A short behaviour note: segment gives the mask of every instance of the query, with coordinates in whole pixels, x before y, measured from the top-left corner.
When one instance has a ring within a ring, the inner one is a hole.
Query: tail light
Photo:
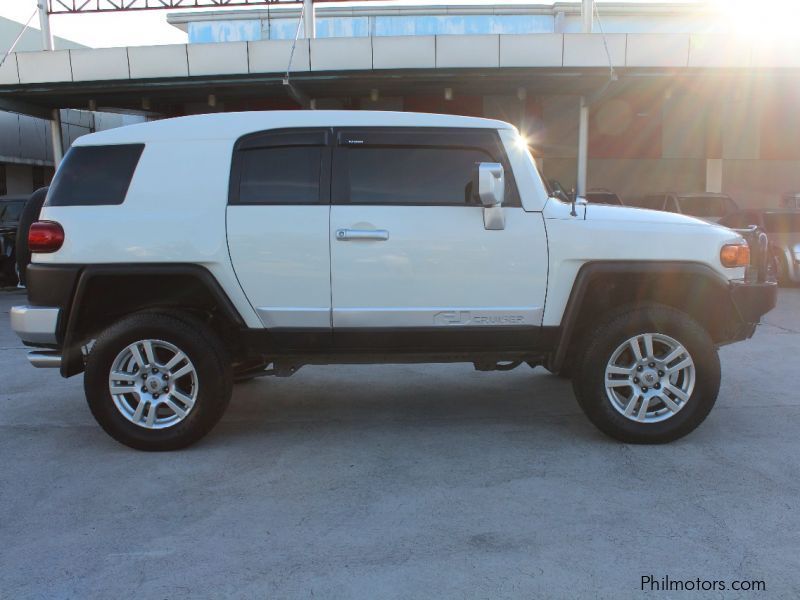
[[[65,236],[63,228],[59,223],[51,221],[37,221],[31,225],[28,236],[28,244],[29,248],[32,253],[51,253],[57,251],[62,247]]]

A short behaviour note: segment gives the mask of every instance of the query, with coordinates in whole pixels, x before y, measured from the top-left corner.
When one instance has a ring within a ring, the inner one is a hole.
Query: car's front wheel
[[[155,313],[143,313],[128,317],[112,326],[98,337],[87,360],[84,382],[85,392],[91,412],[106,432],[119,442],[140,450],[174,450],[190,445],[208,433],[222,416],[231,396],[232,374],[226,350],[219,338],[208,326],[189,317]]]
[[[621,441],[633,443],[664,443],[680,438],[694,430],[706,417],[716,401],[720,384],[720,365],[717,351],[708,333],[690,316],[673,308],[656,304],[617,312],[604,319],[586,341],[587,345],[580,359],[578,371],[573,378],[573,387],[580,405],[588,417],[601,431]]]

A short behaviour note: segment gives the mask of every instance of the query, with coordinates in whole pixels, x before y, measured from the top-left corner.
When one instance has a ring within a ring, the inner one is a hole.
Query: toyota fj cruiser
[[[764,262],[740,234],[690,217],[642,209],[566,202],[549,196],[524,141],[510,124],[485,119],[425,114],[347,111],[292,111],[194,116],[129,126],[79,138],[58,169],[40,217],[27,234],[33,260],[27,271],[28,305],[12,308],[12,328],[32,350],[29,360],[36,366],[58,367],[65,378],[83,372],[88,405],[100,425],[119,442],[147,451],[186,447],[206,434],[224,413],[235,381],[261,375],[287,376],[308,364],[426,362],[470,362],[479,370],[506,370],[525,363],[571,377],[576,397],[590,420],[605,433],[626,442],[657,443],[676,439],[695,429],[713,407],[720,385],[718,346],[751,337],[759,320],[776,302],[776,284],[764,280]]]

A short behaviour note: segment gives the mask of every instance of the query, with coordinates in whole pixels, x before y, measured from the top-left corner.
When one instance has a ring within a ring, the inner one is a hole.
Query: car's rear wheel
[[[192,318],[158,313],[142,313],[127,318],[112,326],[97,338],[87,361],[84,383],[87,400],[93,415],[106,432],[121,443],[142,450],[172,450],[190,445],[208,433],[222,416],[231,396],[232,374],[226,350],[216,334],[208,326]]]
[[[687,314],[666,306],[651,305],[619,312],[604,319],[587,341],[573,384],[578,402],[590,420],[602,431],[619,440],[632,443],[663,443],[677,439],[693,431],[706,417],[716,401],[720,383],[720,366],[717,351],[708,333]]]

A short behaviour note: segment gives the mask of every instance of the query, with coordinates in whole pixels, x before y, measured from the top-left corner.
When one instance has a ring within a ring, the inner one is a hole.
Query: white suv
[[[776,285],[745,276],[750,252],[744,239],[727,229],[684,216],[624,207],[565,203],[549,196],[523,140],[510,124],[483,119],[426,114],[347,111],[275,112],[195,116],[136,125],[81,137],[60,165],[40,217],[28,234],[33,260],[27,271],[29,305],[12,309],[12,326],[25,343],[39,348],[30,354],[33,365],[59,367],[65,378],[83,372],[88,405],[101,426],[118,441],[140,449],[159,450],[183,447],[205,435],[224,413],[235,380],[268,374],[285,376],[308,364],[470,361],[478,370],[506,370],[525,363],[572,377],[576,397],[590,419],[604,432],[628,442],[665,442],[687,434],[705,418],[715,401],[721,380],[717,346],[747,338],[776,300]]]

